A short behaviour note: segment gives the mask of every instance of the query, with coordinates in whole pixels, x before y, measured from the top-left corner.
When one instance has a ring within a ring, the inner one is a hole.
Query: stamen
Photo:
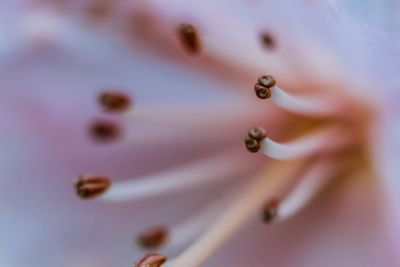
[[[250,217],[257,213],[258,208],[262,205],[266,197],[275,198],[275,196],[285,188],[293,184],[294,174],[302,165],[300,161],[291,163],[278,162],[267,169],[246,189],[242,196],[229,207],[206,232],[193,244],[180,255],[176,259],[171,266],[177,267],[188,266],[194,267],[198,266],[206,260],[222,243],[236,232],[241,227],[245,224]]]
[[[222,199],[215,201],[210,205],[207,203],[205,207],[199,211],[197,211],[191,216],[187,218],[171,228],[170,236],[167,247],[174,251],[188,244],[188,242],[198,237],[211,222],[220,214],[222,210],[225,210],[227,206],[234,201],[238,194],[243,189],[243,183],[241,183],[234,186],[236,187],[226,194],[225,192]]]
[[[112,141],[116,139],[120,134],[120,130],[115,123],[114,123],[110,121],[101,119],[102,120],[97,120],[93,122],[90,126],[90,133],[93,138],[97,141],[104,142]]]
[[[251,159],[247,160],[243,159],[242,155],[235,150],[221,153],[216,155],[180,168],[173,169],[163,173],[159,173],[138,179],[134,179],[130,181],[113,183],[109,190],[98,199],[112,202],[119,201],[124,201],[155,196],[159,196],[160,194],[187,190],[203,185],[208,185],[224,181],[248,172],[256,166],[257,162]],[[226,166],[226,162],[230,162],[230,166]]]
[[[269,33],[265,32],[261,34],[261,40],[264,47],[271,50],[275,48],[276,47],[276,43],[273,37]]]
[[[277,216],[278,210],[278,204],[277,200],[273,199],[272,200],[268,200],[264,205],[262,211],[262,218],[265,223],[269,223],[270,222]]]
[[[182,44],[187,51],[193,54],[199,53],[201,45],[200,40],[198,36],[196,28],[193,25],[185,23],[183,23],[179,25],[179,36]]]
[[[342,167],[347,164],[342,159],[340,162],[331,160],[323,160],[314,164],[289,194],[284,199],[280,205],[279,209],[278,220],[280,221],[288,218],[292,216],[298,212],[308,204],[321,190],[340,170],[338,170],[338,166]]]
[[[105,111],[114,112],[121,112],[125,111],[129,108],[131,103],[128,96],[122,93],[118,92],[104,92],[99,95],[99,99],[98,99],[100,104],[104,109]]]
[[[284,143],[278,143],[268,138],[263,139],[260,143],[260,148],[261,152],[270,157],[276,159],[284,160],[304,157],[324,151],[336,150],[345,145],[351,140],[351,136],[344,134],[342,128],[335,126],[327,127],[290,142]]]
[[[148,254],[142,258],[134,263],[133,267],[159,267],[165,263],[167,259],[167,257],[163,255],[159,254]]]
[[[168,234],[168,230],[166,227],[162,226],[155,226],[146,230],[140,234],[137,241],[143,247],[147,249],[154,249],[159,247],[164,243],[167,238]]]
[[[77,195],[83,199],[92,198],[93,198],[103,193],[109,188],[110,184],[109,180],[106,177],[89,175],[81,175],[78,179],[75,184],[75,187]]]
[[[275,85],[275,80],[270,76],[261,76],[255,85],[254,89],[257,96],[262,99],[266,99],[268,98],[274,103],[285,110],[295,113],[304,115],[319,116],[325,116],[334,114],[339,112],[342,107],[337,106],[337,101],[332,101],[332,99],[327,97],[319,97],[307,95],[308,96],[294,96],[289,94],[285,92]],[[265,83],[272,86],[267,86],[262,82],[263,80],[268,81]],[[271,77],[265,80],[264,77]]]

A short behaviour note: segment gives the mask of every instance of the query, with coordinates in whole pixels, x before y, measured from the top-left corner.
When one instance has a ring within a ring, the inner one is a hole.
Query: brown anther
[[[96,141],[106,142],[107,141],[111,141],[115,139],[120,135],[120,131],[116,124],[110,121],[106,120],[98,120],[96,121],[95,121],[91,124],[89,129],[92,136]]]
[[[262,141],[266,136],[266,132],[263,128],[259,127],[255,127],[251,129],[250,128],[248,136],[258,141]]]
[[[129,107],[131,103],[131,102],[128,96],[122,93],[116,92],[104,92],[100,94],[98,99],[100,104],[106,111],[115,112],[121,112],[126,111]]]
[[[160,247],[164,242],[167,238],[168,232],[166,228],[162,226],[157,226],[149,228],[140,234],[137,240],[139,244],[143,247],[148,249],[152,249]]]
[[[75,187],[77,195],[83,199],[86,199],[95,197],[103,193],[109,188],[110,184],[110,182],[106,177],[90,175],[81,175],[78,179],[75,184]]]
[[[159,254],[147,254],[147,255],[143,257],[139,260],[134,263],[133,267],[159,267],[166,262],[167,258],[166,256]]]
[[[265,75],[267,76],[262,76],[258,78],[258,84],[262,85],[268,88],[270,88],[274,86],[275,86],[276,82],[276,80],[270,75]]]
[[[262,219],[265,223],[269,223],[277,216],[278,210],[278,202],[274,199],[273,199],[266,202],[265,203],[262,210]]]
[[[260,35],[262,44],[265,48],[271,49],[273,49],[277,46],[276,45],[275,41],[271,35],[271,34],[265,32]]]
[[[266,99],[270,97],[271,97],[271,89],[262,85],[258,84],[255,84],[254,89],[257,96],[261,99]]]
[[[182,44],[188,52],[195,54],[199,52],[201,48],[201,45],[199,37],[196,29],[193,25],[185,23],[183,23],[179,25],[179,37]]]
[[[254,86],[254,89],[257,96],[262,99],[266,99],[270,97],[271,97],[271,88],[276,85],[276,80],[271,76],[269,75],[265,75],[267,76],[262,76],[258,78],[257,82]]]
[[[255,140],[257,139],[252,138],[249,136],[248,135],[245,139],[245,143],[247,150],[253,153],[255,153],[259,151],[260,147],[259,141]]]

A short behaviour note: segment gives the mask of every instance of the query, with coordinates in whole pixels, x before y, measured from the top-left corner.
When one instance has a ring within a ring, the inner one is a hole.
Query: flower
[[[381,127],[382,121],[391,118],[395,108],[386,97],[394,95],[383,77],[396,78],[388,66],[391,60],[381,55],[379,48],[367,44],[359,32],[340,21],[329,4],[315,1],[265,3],[258,1],[185,1],[63,1],[5,2],[1,39],[5,41],[0,51],[1,63],[3,136],[2,209],[6,218],[2,223],[2,258],[4,266],[121,266],[164,263],[165,257],[151,250],[167,255],[171,266],[329,266],[396,266],[396,238],[390,237],[397,225],[397,212],[385,190],[384,176],[380,159],[392,156],[382,149],[381,140],[394,130]],[[75,187],[79,196],[90,199],[83,201],[73,194],[72,177],[80,177]]]

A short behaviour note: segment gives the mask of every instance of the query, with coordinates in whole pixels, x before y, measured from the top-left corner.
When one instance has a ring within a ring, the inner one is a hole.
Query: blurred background
[[[36,267],[131,266],[132,262],[149,252],[137,245],[136,236],[151,225],[175,225],[227,195],[231,188],[245,186],[256,168],[211,185],[119,203],[79,199],[74,191],[73,183],[80,174],[97,174],[109,177],[113,182],[139,180],[148,175],[160,174],[229,149],[240,149],[235,156],[263,166],[265,157],[258,155],[248,159],[248,152],[243,149],[243,138],[250,126],[259,125],[268,127],[268,134],[279,141],[291,138],[293,125],[300,127],[309,121],[267,105],[254,97],[252,87],[258,76],[271,73],[278,79],[280,86],[290,92],[319,92],[346,91],[336,79],[345,73],[354,78],[354,85],[361,81],[379,81],[379,91],[389,97],[383,100],[385,117],[392,125],[381,138],[391,141],[390,163],[399,160],[400,132],[396,101],[399,97],[397,72],[400,35],[399,1],[294,1],[218,1],[32,0],[2,0],[0,8],[0,267]],[[376,188],[391,188],[390,195],[397,193],[397,168],[392,164],[389,172],[392,178],[385,180],[374,173],[373,183],[361,187],[357,179],[339,184],[341,194],[327,193],[291,221],[265,228],[253,221],[203,266],[248,266],[250,258],[253,266],[397,266],[395,251],[398,246],[397,210],[373,200],[381,198],[382,191],[376,192]],[[130,98],[132,112],[144,110],[144,115],[106,113],[98,103],[99,94],[117,90]],[[188,51],[179,35],[178,26],[182,23],[194,24],[200,39],[198,51]],[[93,127],[99,120],[110,122],[119,134],[104,140],[93,134]],[[180,254],[193,240],[187,239],[175,248],[162,247],[161,251],[173,258]],[[391,214],[390,220],[379,214],[388,210]],[[227,160],[223,167],[227,169],[235,163]],[[181,121],[170,114],[186,115]],[[353,93],[358,94],[366,87],[361,87]],[[155,120],[148,120],[147,114],[152,114]],[[226,118],[218,113],[233,115]]]

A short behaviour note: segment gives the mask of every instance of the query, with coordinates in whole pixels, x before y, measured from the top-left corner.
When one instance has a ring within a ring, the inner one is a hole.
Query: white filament
[[[244,192],[216,221],[200,238],[179,256],[175,260],[170,266],[177,267],[187,266],[196,267],[206,260],[209,256],[231,236],[243,226],[252,215],[256,214],[266,199],[270,198],[274,198],[276,193],[293,183],[294,175],[301,165],[300,162],[277,162],[260,175]]]
[[[299,114],[315,116],[324,116],[336,114],[339,112],[342,107],[340,107],[341,102],[336,101],[332,101],[332,99],[327,97],[305,96],[294,96],[287,93],[278,87],[276,86],[271,88],[271,96],[269,99],[278,106],[285,110],[295,113]]]
[[[284,199],[279,205],[278,212],[278,218],[274,221],[278,222],[286,219],[296,214],[308,204],[320,191],[331,179],[337,171],[337,162],[330,160],[322,160],[322,161],[315,163],[302,178],[298,184],[294,188]]]
[[[197,212],[192,216],[179,223],[178,225],[173,226],[170,232],[170,238],[167,245],[169,249],[175,250],[175,249],[183,246],[200,235],[209,224],[232,202],[238,194],[243,185],[243,182],[238,188],[238,186],[229,193],[224,195],[221,199],[202,209],[201,211]]]
[[[147,198],[165,193],[178,192],[184,190],[194,189],[198,186],[217,183],[230,179],[249,172],[257,163],[253,160],[243,158],[241,154],[234,150],[230,150],[182,167],[158,173],[144,177],[140,179],[134,179],[122,182],[113,183],[107,192],[97,198],[101,200],[113,202],[131,200],[143,198]]]
[[[337,147],[347,144],[350,140],[350,136],[343,134],[344,131],[339,127],[331,127],[327,127],[321,130],[316,131],[310,134],[303,137],[299,138],[294,141],[285,143],[279,143],[267,138],[261,141],[261,152],[270,157],[276,159],[284,160],[300,158],[324,151],[339,148]]]

